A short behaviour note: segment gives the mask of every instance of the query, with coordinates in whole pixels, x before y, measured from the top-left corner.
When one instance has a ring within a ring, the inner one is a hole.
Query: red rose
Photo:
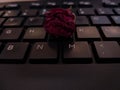
[[[45,15],[45,22],[44,26],[46,31],[50,34],[57,37],[67,37],[65,38],[72,36],[72,35],[75,30],[75,16],[70,9],[54,8],[56,9],[52,9],[46,12]]]

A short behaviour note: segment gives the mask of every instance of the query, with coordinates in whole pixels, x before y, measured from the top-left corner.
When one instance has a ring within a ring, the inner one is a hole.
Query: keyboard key
[[[46,3],[46,6],[49,8],[57,7],[58,6],[57,2],[50,2],[50,1]]]
[[[0,11],[0,16],[2,16],[4,12],[5,11]]]
[[[103,0],[103,2],[102,2],[104,7],[110,7],[108,8],[113,7],[118,7],[118,3],[116,2],[114,2],[110,0]]]
[[[7,43],[7,44],[3,50],[0,55],[0,62],[9,63],[21,63],[25,61],[24,58],[25,60],[25,55],[28,47],[28,43],[22,43],[18,42],[20,43]]]
[[[92,6],[91,2],[87,1],[81,1],[77,4],[79,4],[79,7],[92,7]]]
[[[98,60],[100,62],[120,62],[120,46],[117,42],[113,41],[102,41],[100,42],[94,42],[95,48],[97,53],[96,57],[97,59],[95,60]]]
[[[0,9],[3,9],[5,6],[6,5],[0,4]]]
[[[120,27],[114,26],[105,26],[101,28],[103,29],[102,30],[106,39],[113,40],[117,40],[118,39],[119,41],[120,37]]]
[[[33,10],[28,9],[24,10],[23,10],[21,14],[21,16],[36,16],[37,14],[37,10]]]
[[[81,27],[77,27],[77,39],[80,40],[84,40],[91,41],[96,40],[100,40],[100,35],[96,27],[89,26],[85,26],[83,27],[82,25]]]
[[[44,28],[40,27],[36,28],[29,28],[27,29],[25,34],[24,37],[25,40],[45,40],[46,34],[46,30],[45,32]]]
[[[120,16],[111,16],[111,17],[113,20],[115,24],[120,25]]]
[[[32,2],[30,5],[31,8],[39,8],[43,6],[43,4],[39,2]]]
[[[115,8],[114,10],[119,16],[120,14],[120,8]]]
[[[89,21],[88,21],[87,17],[83,16],[77,16],[76,19],[76,25],[89,25]]]
[[[8,18],[6,22],[5,21],[4,26],[21,26],[23,19],[24,18],[18,17],[20,18],[17,17],[15,18]]]
[[[90,63],[92,60],[91,51],[87,42],[76,42],[73,44],[62,45],[64,46],[63,51],[63,58],[65,63]]]
[[[97,9],[96,9],[98,14],[101,15],[114,15],[113,11],[111,10],[113,9],[107,8],[99,8]]]
[[[78,11],[79,15],[95,15],[95,13],[93,9],[89,8],[80,8]]]
[[[69,6],[75,7],[75,3],[72,1],[64,1],[62,4],[63,7],[67,8],[71,7]]]
[[[0,18],[0,27],[2,25],[5,20],[5,18]]]
[[[92,24],[95,25],[110,25],[111,23],[107,17],[105,16],[91,16]]]
[[[50,44],[46,42],[39,42],[35,43],[30,54],[30,62],[33,63],[54,63],[58,62],[57,58],[58,60],[58,52],[57,43],[51,42],[50,43],[52,44]]]
[[[43,24],[44,18],[42,17],[30,17],[26,20],[25,25],[26,26],[42,26]]]
[[[10,3],[12,4],[7,4],[5,7],[5,8],[10,9],[18,9],[19,7],[20,6],[16,3]]]
[[[45,9],[40,9],[39,15],[42,16],[44,16],[47,10],[48,11],[50,9],[47,9],[43,8]]]
[[[18,16],[19,12],[18,10],[9,10],[8,12],[7,10],[3,16],[4,17],[14,17]]]
[[[0,36],[0,40],[18,40],[21,34],[22,30],[22,28],[5,28]]]

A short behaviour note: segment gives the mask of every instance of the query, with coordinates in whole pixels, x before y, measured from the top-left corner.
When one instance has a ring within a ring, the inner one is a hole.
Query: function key
[[[32,2],[30,6],[32,8],[38,8],[42,6],[43,6],[43,4],[39,2]]]
[[[5,47],[1,53],[0,56],[0,62],[9,63],[23,63],[24,61],[26,52],[29,44],[27,43],[7,43]]]
[[[10,3],[12,4],[7,4],[5,7],[5,8],[10,9],[18,9],[20,6],[19,5],[15,3]]]
[[[97,9],[96,9],[98,14],[101,15],[114,15],[114,11],[113,13],[112,9],[108,8],[99,8]]]
[[[110,25],[111,23],[109,19],[105,16],[91,16],[92,24],[95,25]]]
[[[95,43],[94,41],[95,49],[96,52],[95,53],[97,59],[95,59],[99,61],[97,62],[110,62],[108,63],[113,62],[120,62],[120,46],[117,42],[113,41],[100,41],[102,42],[97,41]]]
[[[80,15],[95,15],[94,9],[88,8],[82,8],[78,9],[79,16]]]
[[[21,13],[17,10],[8,10],[10,11],[6,11],[3,16],[4,17],[15,17],[19,15],[17,14]]]
[[[79,4],[79,7],[92,7],[92,6],[91,2],[85,1],[81,1],[77,4]]]

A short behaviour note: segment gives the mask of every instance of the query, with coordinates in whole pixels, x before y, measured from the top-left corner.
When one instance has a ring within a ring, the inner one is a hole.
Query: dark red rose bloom
[[[50,34],[57,37],[64,37],[68,38],[68,37],[72,36],[72,35],[75,30],[75,16],[70,9],[54,8],[56,9],[52,9],[50,10],[45,13],[45,21],[44,26],[46,31]]]

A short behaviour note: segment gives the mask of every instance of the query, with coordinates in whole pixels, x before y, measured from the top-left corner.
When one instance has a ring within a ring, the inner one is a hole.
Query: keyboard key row
[[[97,27],[93,26],[78,26],[77,28],[76,26],[76,30],[75,34],[76,40],[81,41],[91,41],[89,42],[94,41],[105,40],[109,40],[113,41],[111,40],[118,41],[120,38],[120,27],[116,26],[102,26],[99,30]],[[31,27],[29,28],[25,28],[27,29],[21,28],[9,28],[1,29],[0,32],[1,30],[0,39],[2,41],[18,41],[23,40],[31,42],[36,41],[46,41],[49,37],[48,38],[49,34],[47,37],[47,34],[43,27]]]
[[[6,21],[4,20],[6,19],[4,18],[0,18],[0,25],[2,25],[2,24],[4,25],[2,26],[8,27],[12,27],[21,26],[22,25],[24,20],[26,19],[21,17],[20,17],[17,17],[13,18],[8,18]],[[44,18],[42,17],[30,17],[28,18],[27,18],[26,22],[25,20],[24,26],[42,26],[43,24]],[[4,21],[6,22],[4,24],[3,23]]]
[[[24,16],[41,16],[42,15],[43,16],[45,12],[49,10],[48,8],[40,8],[39,10],[37,9],[27,9],[20,11],[22,10],[0,10],[0,16],[3,17],[9,17]],[[85,15],[110,15],[108,16],[113,15],[117,15],[115,14],[120,15],[119,10],[120,12],[120,8],[113,8],[115,9],[107,8],[99,8],[95,9],[91,8],[77,8],[79,9],[73,8],[73,11],[75,14],[78,13],[77,15],[81,15],[79,16],[83,15],[87,16]]]
[[[25,34],[24,31],[24,29],[22,28],[6,28],[0,31],[2,31],[2,32],[0,36],[0,40],[3,41],[18,41],[23,39],[24,40],[32,42],[32,41],[39,40],[40,41],[41,39],[41,41],[45,40],[46,36],[46,30],[45,32],[44,28],[40,27],[35,27],[37,28],[29,28],[25,30]],[[22,37],[21,35],[22,33]]]
[[[59,1],[49,1],[45,2],[47,1],[39,2],[41,1],[37,2],[34,2],[26,3],[25,6],[28,6],[28,7],[33,8],[39,8],[44,7],[48,8],[59,7],[65,7],[66,8],[71,6],[74,7],[92,7],[95,5],[92,5],[91,1],[87,1],[81,0],[83,1],[76,1],[72,0],[70,1],[66,0],[61,2]],[[8,4],[0,4],[0,9],[17,9],[22,8],[23,5],[24,7],[24,5],[20,4],[16,3],[12,3]],[[103,3],[103,7],[107,7],[108,9],[108,7],[110,8],[113,7],[111,8],[116,7],[120,7],[120,4],[117,2],[109,0],[103,0],[102,5]]]
[[[77,36],[76,34],[77,40],[84,41],[94,41],[98,40],[96,41],[103,40],[110,40],[113,41],[111,40],[119,41],[120,39],[120,27],[116,26],[103,26],[99,29],[95,28],[97,27],[89,26],[79,26],[76,28]]]
[[[73,44],[69,43],[70,44],[65,44],[63,43],[59,45],[57,43],[53,42],[48,43],[46,42],[38,42],[32,45],[30,52],[28,52],[29,47],[29,43],[25,42],[12,43],[7,43],[3,49],[0,54],[0,62],[5,63],[21,63],[25,62],[26,54],[29,56],[28,59],[30,63],[55,63],[59,62],[58,56],[59,58],[59,53],[61,53],[63,59],[63,63],[91,63],[93,62],[93,56],[95,56],[94,58],[97,58],[95,59],[96,61],[94,62],[120,62],[119,60],[120,58],[120,46],[117,42],[113,41],[95,41],[90,49],[91,45],[86,42],[82,41],[84,42],[74,42]],[[61,50],[58,49],[58,46],[61,46]],[[95,53],[92,53],[93,52]]]
[[[90,15],[88,16],[93,15],[99,15],[97,16],[102,15],[112,16],[118,14],[116,15],[120,15],[119,11],[120,13],[120,8],[116,8],[112,9],[108,8],[99,8],[95,9],[91,8],[81,8],[77,9],[73,8],[73,12],[78,16],[86,16]],[[3,17],[17,17],[18,16],[23,17],[38,16],[44,16],[45,12],[49,10],[48,8],[40,8],[42,9],[37,10],[39,9],[26,9],[21,11],[19,10],[7,10],[3,11],[5,10],[0,10],[0,16]]]

